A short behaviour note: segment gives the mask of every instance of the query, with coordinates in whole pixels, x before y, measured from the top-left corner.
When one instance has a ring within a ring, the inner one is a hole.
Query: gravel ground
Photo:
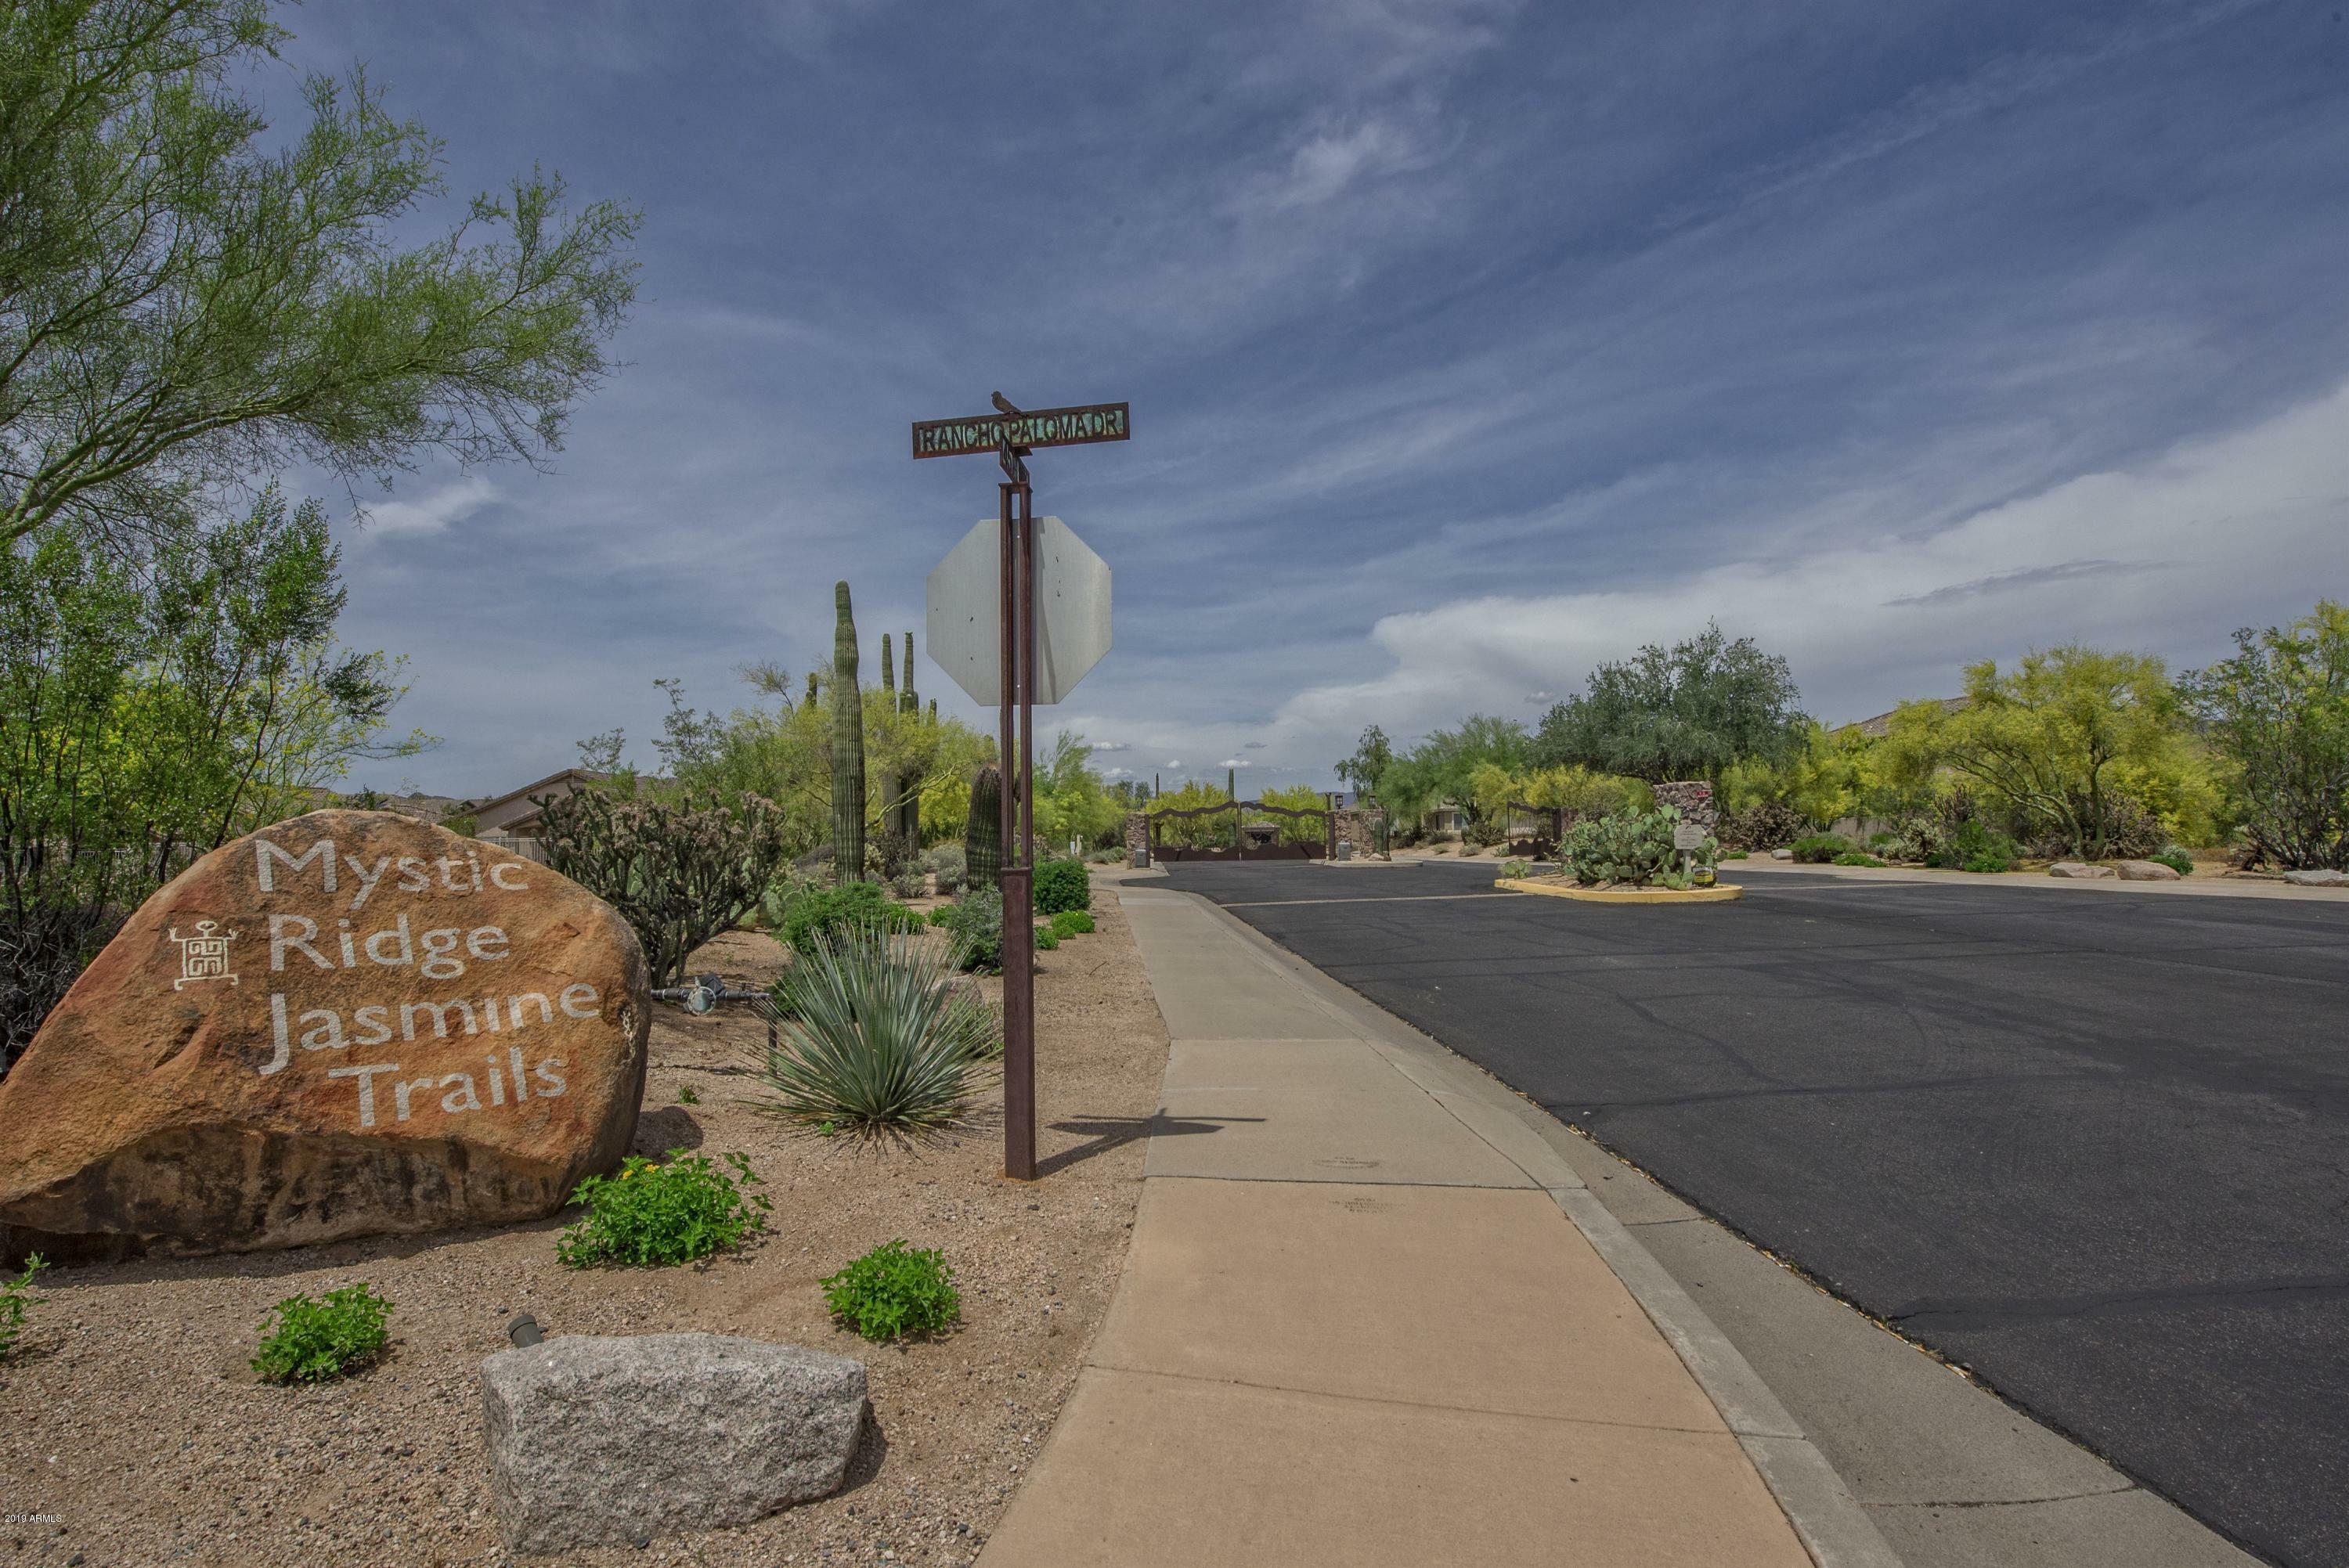
[[[1064,1401],[1123,1264],[1140,1186],[1143,1141],[1166,1059],[1166,1035],[1117,900],[1096,896],[1098,931],[1038,956],[1040,1146],[1047,1175],[1030,1187],[1000,1178],[1000,1092],[978,1099],[970,1132],[918,1149],[878,1149],[793,1134],[755,1108],[756,1083],[734,1066],[764,1030],[745,1015],[698,1019],[659,1006],[637,1150],[742,1151],[775,1203],[769,1233],[743,1253],[696,1270],[574,1272],[554,1263],[561,1221],[235,1257],[92,1266],[45,1275],[27,1334],[0,1372],[0,1558],[43,1565],[445,1564],[504,1562],[491,1508],[477,1369],[514,1313],[531,1311],[552,1334],[708,1330],[794,1343],[858,1357],[868,1364],[875,1418],[842,1493],[753,1525],[563,1558],[583,1564],[966,1563],[974,1558]],[[898,1237],[944,1252],[962,1290],[964,1323],[943,1339],[894,1348],[869,1345],[829,1325],[817,1281],[874,1245]],[[394,1303],[392,1354],[371,1370],[336,1385],[295,1390],[259,1385],[245,1366],[274,1302],[367,1280]],[[771,977],[781,955],[765,935],[735,932],[710,944],[693,964],[742,982]]]

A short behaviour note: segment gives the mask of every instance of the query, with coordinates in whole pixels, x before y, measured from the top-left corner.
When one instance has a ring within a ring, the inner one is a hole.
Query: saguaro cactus
[[[921,840],[919,779],[910,770],[899,779],[903,793],[897,829],[909,845],[918,848]],[[918,721],[921,712],[920,702],[915,687],[914,634],[908,631],[904,634],[904,655],[899,712]]]
[[[885,634],[881,649],[881,678],[883,688],[891,696],[894,707],[897,688],[894,671],[893,639]]]
[[[832,696],[832,810],[835,877],[842,882],[864,876],[866,791],[861,688],[858,680],[858,651],[848,582],[841,581],[835,586],[836,624]]]
[[[965,837],[967,882],[973,886],[998,886],[1003,860],[1003,842],[1001,828],[1002,784],[1000,770],[992,764],[980,769],[971,786]]]

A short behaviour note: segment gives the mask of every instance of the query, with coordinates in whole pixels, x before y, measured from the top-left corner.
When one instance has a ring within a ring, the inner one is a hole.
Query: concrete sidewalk
[[[1121,892],[1174,1043],[1134,1235],[1116,1298],[1046,1448],[984,1553],[989,1568],[1046,1565],[1559,1563],[1884,1568],[1896,1561],[1831,1470],[1727,1342],[1601,1205],[1548,1141],[1540,1112],[1365,1004],[1309,985],[1235,921],[1189,895],[1136,887]]]

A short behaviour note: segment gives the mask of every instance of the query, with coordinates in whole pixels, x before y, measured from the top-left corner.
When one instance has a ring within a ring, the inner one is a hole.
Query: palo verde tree
[[[222,841],[307,807],[310,790],[340,778],[352,758],[405,756],[430,742],[419,734],[385,744],[377,738],[401,689],[391,660],[336,648],[331,632],[343,603],[336,548],[316,501],[290,510],[272,489],[246,514],[218,524],[176,515],[150,525],[151,551],[137,564],[82,547],[60,528],[44,528],[0,556],[0,1071],[124,917],[162,882]]]
[[[2070,645],[2028,654],[2005,674],[1988,659],[1965,669],[1966,705],[1955,708],[1935,702],[1909,703],[1897,709],[1885,742],[1885,767],[1913,774],[1938,768],[1965,783],[2024,833],[2054,841],[2065,852],[2099,860],[2125,811],[2150,812],[2170,834],[2186,838],[2208,814],[2214,792],[2208,767],[2185,727],[2181,701],[2159,657]]]
[[[2312,614],[2282,628],[2236,632],[2237,655],[2185,677],[2180,686],[2212,747],[2231,765],[2233,806],[2251,849],[2261,858],[2290,868],[2349,870],[2349,605],[2321,600]]]
[[[228,83],[270,57],[285,37],[264,0],[25,0],[0,12],[0,545],[58,523],[87,542],[142,534],[225,479],[273,472],[297,459],[345,475],[386,475],[432,451],[470,462],[511,456],[534,461],[559,446],[572,403],[607,371],[602,347],[632,301],[634,264],[619,255],[638,227],[636,213],[606,201],[570,210],[561,179],[534,172],[473,201],[442,238],[405,245],[393,239],[442,188],[439,143],[418,123],[396,119],[363,73],[305,81],[306,125],[271,150],[264,112]]]
[[[1538,763],[1576,766],[1656,783],[1682,779],[1717,780],[1730,766],[1754,757],[1775,760],[1800,748],[1806,733],[1797,689],[1785,659],[1763,653],[1750,638],[1728,639],[1715,623],[1704,632],[1669,649],[1649,644],[1628,661],[1600,665],[1588,678],[1585,693],[1552,707],[1539,727],[1533,750]]]

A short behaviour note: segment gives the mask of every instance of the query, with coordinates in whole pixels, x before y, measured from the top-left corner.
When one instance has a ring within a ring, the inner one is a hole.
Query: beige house
[[[476,837],[538,861],[544,858],[538,842],[541,822],[540,799],[566,795],[604,779],[608,776],[573,767],[500,796],[471,806]]]

